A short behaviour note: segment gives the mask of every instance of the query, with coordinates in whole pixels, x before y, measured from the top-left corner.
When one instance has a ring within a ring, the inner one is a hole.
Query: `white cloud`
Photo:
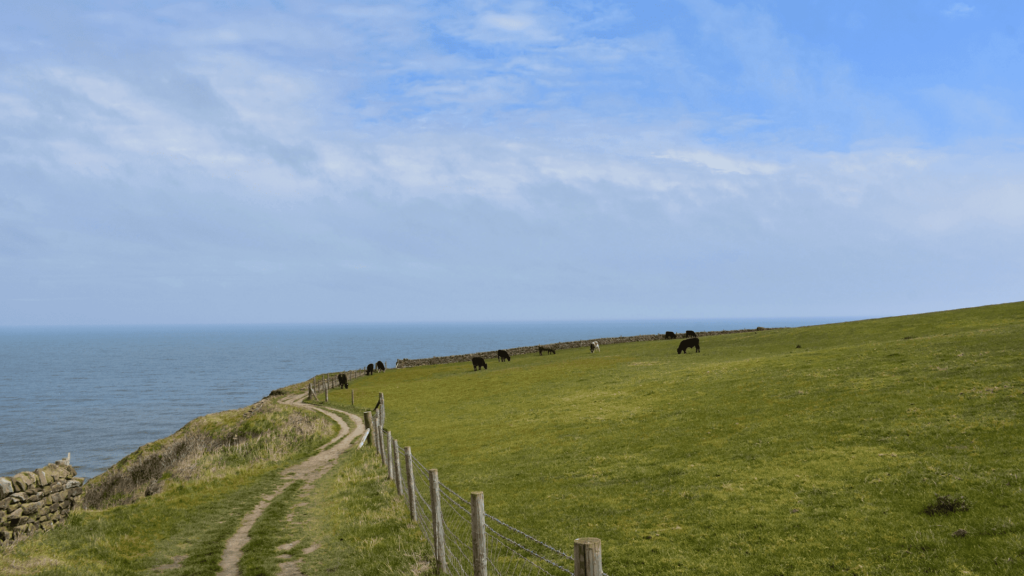
[[[713,152],[709,150],[701,150],[670,150],[655,157],[668,159],[700,165],[717,172],[743,174],[741,175],[756,174],[764,174],[769,175],[778,172],[781,168],[776,164],[750,161],[723,154]]]
[[[943,14],[947,16],[964,16],[974,11],[975,7],[962,3],[958,2],[951,5],[944,10]]]

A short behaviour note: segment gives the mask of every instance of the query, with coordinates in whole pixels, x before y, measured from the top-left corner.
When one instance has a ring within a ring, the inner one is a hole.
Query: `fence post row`
[[[438,473],[438,469],[429,469],[428,473],[431,504],[433,535],[433,540],[434,556],[438,571],[442,574],[448,574],[448,569],[446,559],[443,521],[440,498],[440,494]]]
[[[574,566],[574,576],[603,576],[601,556],[601,540],[597,538],[579,538],[574,541],[574,550],[573,554]]]
[[[392,439],[393,444],[392,448],[393,464],[394,468],[396,489],[399,496],[404,496],[403,489],[402,472],[401,461],[399,456],[400,450],[399,445],[396,439]]]
[[[400,448],[391,431],[384,429],[385,412],[383,393],[379,393],[379,408],[374,412],[363,411],[364,421],[370,428],[375,446],[382,458],[382,463],[387,467],[388,479],[395,481],[398,496],[407,496],[411,519],[417,522],[418,514],[416,499],[415,474],[411,447],[404,448],[406,492],[403,492],[402,468],[399,457]],[[449,574],[447,559],[438,469],[428,469],[428,473],[433,540],[432,544],[437,572],[441,574]],[[471,492],[471,527],[473,566],[473,576],[488,576],[484,492]],[[573,559],[573,576],[603,576],[601,544],[601,539],[585,537],[574,540]],[[310,385],[309,390],[315,395],[314,387]]]
[[[408,497],[408,501],[411,519],[415,522],[418,520],[417,515],[417,510],[415,480],[411,447],[407,446],[405,450],[406,480]]]
[[[484,499],[484,492],[471,492],[471,521],[472,543],[474,576],[487,576],[486,528],[485,520]]]

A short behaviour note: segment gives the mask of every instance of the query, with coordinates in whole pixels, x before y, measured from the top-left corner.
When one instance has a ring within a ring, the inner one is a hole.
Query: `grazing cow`
[[[376,369],[378,372],[382,372],[386,370],[386,367],[384,363],[380,361],[377,361],[376,365]]]
[[[472,360],[474,371],[476,371],[481,368],[487,370],[487,365],[482,357],[473,357]]]
[[[672,331],[666,331],[664,338],[667,339],[674,339],[676,338],[676,334]]]
[[[337,378],[338,380],[338,388],[348,389],[348,382],[347,375],[343,373],[340,373]]]
[[[683,340],[682,340],[680,344],[677,349],[677,354],[681,353],[685,353],[686,349],[691,348],[695,348],[696,352],[700,353],[699,338],[688,338]]]
[[[538,346],[539,354],[542,355],[546,351],[552,353],[550,354],[555,354],[556,352],[555,348],[551,346]]]
[[[509,353],[505,350],[499,350],[497,353],[499,358],[501,362],[507,361],[511,361],[511,358]]]
[[[686,338],[696,338],[697,334],[693,331],[691,330],[687,330],[685,334]]]
[[[373,375],[374,371],[374,366],[372,363],[367,365],[366,370],[366,376],[368,376]]]
[[[594,341],[590,343],[590,352],[592,353],[596,352],[600,352],[600,347],[598,342]]]

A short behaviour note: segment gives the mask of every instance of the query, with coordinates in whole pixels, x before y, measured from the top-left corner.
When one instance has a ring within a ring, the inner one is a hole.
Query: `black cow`
[[[686,338],[696,338],[697,334],[693,331],[691,330],[687,330],[685,334]]]
[[[382,372],[386,370],[386,367],[383,362],[377,360],[376,365],[376,369],[378,372]]]
[[[551,346],[538,346],[539,354],[542,355],[546,351],[552,353],[550,354],[555,354],[556,352],[555,348]]]
[[[499,358],[501,362],[507,361],[511,361],[511,358],[509,353],[505,350],[499,350],[497,353]]]
[[[685,353],[686,349],[691,348],[695,348],[698,353],[700,352],[699,338],[688,338],[683,340],[682,340],[680,344],[677,349],[677,354],[681,353]]]
[[[366,368],[366,376],[368,376],[373,375],[374,371],[374,366],[371,362]]]
[[[676,334],[672,331],[666,331],[664,338],[667,339],[674,339],[676,338]]]
[[[480,368],[487,369],[487,365],[482,357],[473,357],[472,360],[474,371],[476,371]]]
[[[343,373],[340,373],[337,378],[338,380],[338,388],[348,389],[348,382],[347,375]]]

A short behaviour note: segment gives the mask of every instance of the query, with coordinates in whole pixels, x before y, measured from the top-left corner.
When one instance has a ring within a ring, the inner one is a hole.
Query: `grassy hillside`
[[[442,481],[464,494],[476,489],[486,492],[488,511],[568,551],[575,536],[603,538],[605,570],[614,576],[638,574],[1018,574],[1024,571],[1024,323],[1024,303],[806,328],[702,338],[702,354],[677,355],[672,341],[606,346],[595,356],[585,349],[560,351],[556,356],[515,357],[511,363],[489,362],[489,371],[473,372],[469,363],[396,370],[354,381],[358,404],[367,405],[382,390],[387,398],[388,428],[427,465],[439,468]],[[970,510],[943,514],[926,514],[938,495],[965,498]],[[348,404],[348,393],[337,393],[331,403]]]
[[[225,542],[237,529],[244,514],[278,483],[281,469],[309,455],[339,431],[336,424],[320,413],[278,403],[277,398],[268,398],[250,407],[200,417],[167,438],[145,445],[87,484],[86,501],[92,509],[73,513],[67,524],[45,533],[39,533],[13,547],[0,547],[0,575],[122,575],[139,574],[161,567],[157,572],[171,576],[216,574]]]

